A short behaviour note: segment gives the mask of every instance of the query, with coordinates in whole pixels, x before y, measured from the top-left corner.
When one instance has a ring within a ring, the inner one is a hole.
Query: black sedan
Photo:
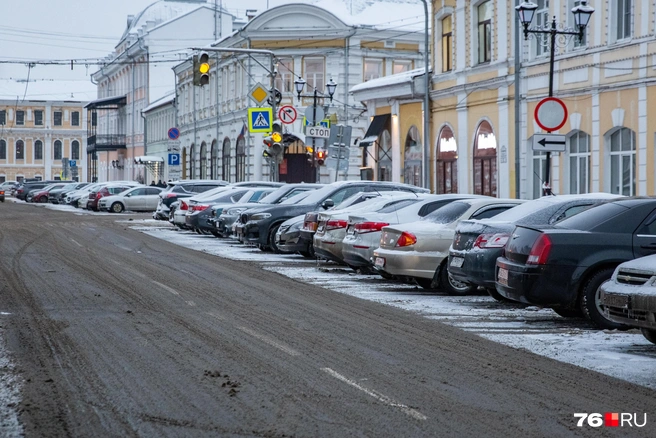
[[[496,259],[501,256],[506,243],[516,225],[538,226],[551,224],[574,215],[592,206],[617,198],[618,195],[602,193],[575,195],[547,196],[527,202],[500,214],[491,219],[483,220],[468,220],[460,222],[456,229],[453,242],[449,252],[448,272],[456,280],[485,288],[494,299],[503,299],[496,291],[495,284],[495,271]]]
[[[609,202],[582,212],[553,226],[535,227],[517,226],[508,241],[503,256],[496,260],[496,289],[503,297],[516,301],[552,308],[562,316],[577,316],[583,314],[602,328],[621,328],[625,327],[605,318],[599,292],[601,284],[610,279],[616,267],[621,263],[639,257],[656,253],[656,198],[627,198]]]

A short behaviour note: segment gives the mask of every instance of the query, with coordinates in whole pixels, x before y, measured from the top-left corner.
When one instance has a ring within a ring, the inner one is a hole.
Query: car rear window
[[[578,230],[590,230],[612,218],[626,211],[626,207],[613,203],[606,203],[589,209],[557,223],[558,228],[559,227]]]
[[[445,224],[452,223],[460,217],[470,208],[470,204],[463,202],[453,202],[434,211],[430,214],[421,219],[427,221],[439,224]]]
[[[378,213],[389,213],[394,212],[400,209],[410,205],[414,204],[420,200],[418,199],[407,199],[395,201],[388,205],[378,211]]]
[[[499,214],[494,217],[494,221],[515,222],[531,214],[554,205],[554,200],[551,196],[546,198],[541,198],[529,201],[515,207]]]

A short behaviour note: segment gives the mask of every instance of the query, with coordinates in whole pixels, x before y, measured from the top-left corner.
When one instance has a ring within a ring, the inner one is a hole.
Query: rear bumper
[[[399,251],[379,248],[374,251],[374,261],[378,258],[384,259],[384,264],[375,264],[375,268],[389,274],[404,277],[410,277],[431,279],[433,278],[437,268],[444,259],[444,255],[440,255],[436,252]]]
[[[451,276],[457,280],[480,286],[487,288],[495,288],[496,284],[495,271],[496,259],[501,256],[502,248],[496,249],[475,250],[474,249],[467,251],[449,250],[448,271]],[[462,266],[452,265],[453,259],[459,257],[463,259]]]

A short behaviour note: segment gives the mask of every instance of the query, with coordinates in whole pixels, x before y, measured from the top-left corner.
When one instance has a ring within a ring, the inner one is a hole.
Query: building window
[[[244,137],[240,136],[237,140],[236,147],[236,182],[246,181],[246,162],[245,141]]]
[[[71,159],[75,160],[79,160],[80,158],[80,144],[77,140],[73,140],[71,144]]]
[[[478,6],[477,10],[478,12],[478,63],[483,63],[490,62],[492,51],[492,37],[491,30],[492,26],[491,24],[493,11],[492,10],[493,6],[491,1],[486,1]]]
[[[396,74],[406,72],[411,70],[412,68],[412,61],[408,60],[395,60],[393,63],[393,74]]]
[[[24,125],[25,112],[21,110],[22,111],[16,111],[16,125]]]
[[[422,144],[419,143],[420,137],[419,131],[417,127],[413,125],[409,129],[405,139],[404,156],[404,183],[422,187],[422,156],[423,158]]]
[[[223,142],[222,157],[222,179],[226,181],[230,181],[230,161],[231,157],[230,152],[230,148],[231,146],[229,138],[226,137]]]
[[[1,110],[0,113],[0,126],[6,125],[6,110]]]
[[[42,160],[43,158],[43,145],[42,141],[38,140],[36,140],[34,144],[34,159],[37,160]]]
[[[218,150],[218,144],[216,140],[212,140],[210,155],[211,165],[211,179],[217,179],[219,174],[218,169],[219,169]]]
[[[391,136],[389,130],[385,128],[380,135],[378,143],[377,154],[377,181],[392,181],[392,147]]]
[[[189,167],[188,172],[190,180],[195,178],[195,169],[196,165],[195,160],[195,146],[193,143],[190,147],[189,158]]]
[[[447,126],[442,129],[439,135],[436,168],[436,174],[437,178],[436,185],[436,194],[454,193],[458,193],[457,176],[457,144],[452,130]]]
[[[538,7],[536,11],[534,20],[536,24],[536,28],[545,30],[550,28],[549,19],[549,0],[537,0]],[[534,34],[535,40],[535,56],[538,57],[547,54],[550,50],[550,46],[549,44],[550,38],[549,34]]]
[[[71,125],[74,126],[80,126],[80,113],[76,111],[75,111],[71,113]]]
[[[379,78],[383,76],[383,61],[380,59],[364,59],[364,76],[363,78],[364,82],[374,79]]]
[[[15,154],[16,160],[23,160],[25,152],[24,147],[24,142],[21,140],[17,140],[15,144],[16,149],[16,153]]]
[[[636,171],[635,148],[635,135],[633,131],[627,128],[620,128],[610,135],[610,193],[630,196],[634,196],[636,185],[635,179]]]
[[[36,110],[34,111],[35,121],[35,125],[39,126],[43,125],[43,111],[41,110]]]
[[[478,127],[476,132],[474,150],[474,194],[493,196],[497,197],[497,147],[496,138],[491,126],[487,121],[482,121]]]
[[[312,92],[316,89],[319,92],[323,93],[325,87],[324,58],[305,58],[304,61],[305,65],[304,70],[306,78],[308,90]]]
[[[542,196],[543,191],[542,186],[545,181],[546,177],[547,162],[546,161],[546,152],[540,151],[532,151],[533,159],[533,199],[536,199]]]
[[[54,142],[54,154],[53,156],[54,160],[61,160],[63,155],[61,154],[63,153],[62,149],[62,143],[59,139]]]
[[[206,151],[207,146],[205,142],[202,142],[200,148],[200,178],[202,179],[206,179],[207,177],[207,149]]]
[[[449,15],[442,20],[442,72],[448,72],[452,70],[452,17],[453,16]]]
[[[276,77],[276,88],[282,93],[292,93],[294,90],[293,79],[294,81],[293,66],[293,59],[280,59],[278,62],[278,74]]]
[[[626,38],[630,38],[631,34],[631,22],[632,0],[617,0],[616,5],[616,40],[621,40]]]
[[[589,136],[582,131],[578,131],[568,138],[569,146],[569,182],[570,194],[580,194],[589,192],[589,180],[590,158]]]
[[[7,159],[7,145],[5,140],[0,140],[0,159],[5,160]]]
[[[60,111],[55,111],[54,114],[54,126],[62,126],[62,114],[64,114]]]

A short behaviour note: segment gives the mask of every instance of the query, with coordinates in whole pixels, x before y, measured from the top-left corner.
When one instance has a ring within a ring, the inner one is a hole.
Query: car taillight
[[[192,207],[192,211],[202,211],[210,207],[208,206],[210,205],[198,204],[197,204]]]
[[[166,198],[172,198],[177,197],[177,194],[173,193],[170,193],[166,195]]]
[[[473,246],[479,248],[483,249],[496,248],[501,248],[505,246],[510,236],[510,234],[498,233],[496,234],[482,234],[478,236]]]
[[[380,222],[362,222],[361,223],[357,223],[354,227],[357,232],[362,234],[372,232],[381,231],[383,227],[388,226],[390,223]]]
[[[314,232],[316,232],[318,227],[318,223],[316,222],[304,222],[303,229],[308,230]]]
[[[414,245],[417,241],[417,240],[416,236],[411,233],[407,232],[402,232],[401,236],[399,237],[395,246],[398,247],[402,247]]]
[[[546,264],[552,245],[550,238],[546,234],[542,234],[536,241],[533,245],[527,259],[527,264],[540,265]]]
[[[188,210],[188,206],[183,200],[182,202],[181,200],[179,209],[182,210]]]
[[[347,220],[340,220],[332,219],[327,221],[326,226],[326,230],[331,230],[335,229],[346,228],[348,224]]]

